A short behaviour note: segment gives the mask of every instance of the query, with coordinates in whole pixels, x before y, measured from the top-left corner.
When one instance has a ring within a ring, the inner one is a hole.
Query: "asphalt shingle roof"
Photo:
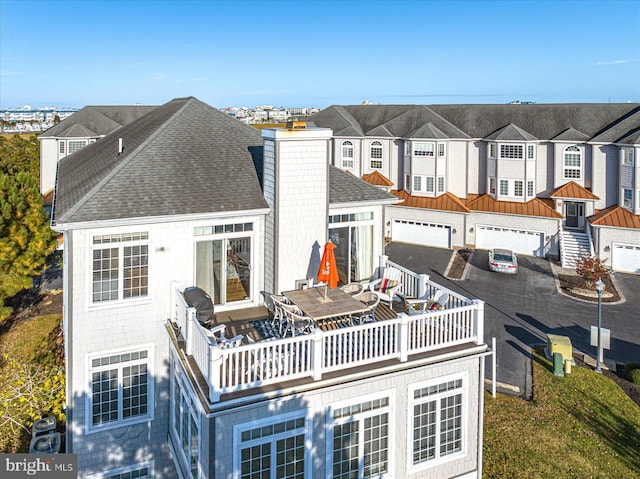
[[[639,137],[633,133],[640,132],[640,105],[631,103],[615,104],[597,104],[458,105],[367,105],[331,106],[313,116],[312,121],[319,126],[333,129],[335,136],[350,136],[357,137],[372,136],[378,127],[383,126],[397,138],[413,138],[413,133],[430,123],[450,138],[486,138],[512,124],[525,138],[542,140],[565,139],[584,141],[590,139],[603,142],[634,141]]]
[[[236,120],[194,98],[184,98],[170,101],[100,140],[63,159],[59,165],[53,221],[62,223],[186,214],[235,211],[266,208],[253,161],[256,155],[262,155],[262,139],[259,131]],[[119,138],[123,138],[124,152],[118,156]]]
[[[393,204],[397,202],[396,197],[377,187],[366,182],[352,174],[330,165],[329,170],[329,186],[330,184],[329,200],[330,204],[335,204],[365,202],[373,202],[383,204]]]

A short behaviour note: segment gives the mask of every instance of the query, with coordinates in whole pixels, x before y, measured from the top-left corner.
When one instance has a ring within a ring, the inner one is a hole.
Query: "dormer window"
[[[582,179],[582,155],[580,149],[576,146],[570,146],[564,149],[564,156],[563,179]]]
[[[383,152],[382,143],[379,141],[372,141],[370,149],[370,168],[375,169],[381,169],[383,165],[382,164]]]
[[[342,168],[354,168],[354,150],[352,142],[348,141],[344,141],[342,144],[342,148],[341,155],[342,159],[341,164],[342,162]]]
[[[523,145],[501,144],[500,147],[500,159],[523,159]]]

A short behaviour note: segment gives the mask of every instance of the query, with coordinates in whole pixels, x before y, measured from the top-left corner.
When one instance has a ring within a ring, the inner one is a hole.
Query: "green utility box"
[[[551,334],[547,334],[547,341],[546,354],[549,359],[552,359],[555,352],[560,353],[565,360],[569,360],[573,362],[572,349],[572,345],[569,337]]]
[[[554,352],[552,356],[553,358],[553,374],[556,376],[564,376],[564,363],[562,354],[558,352]]]

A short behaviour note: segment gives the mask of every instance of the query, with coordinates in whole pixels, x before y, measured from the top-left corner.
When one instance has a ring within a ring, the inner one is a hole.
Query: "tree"
[[[32,286],[32,278],[42,272],[48,256],[55,250],[55,234],[49,226],[48,218],[43,206],[37,178],[28,172],[21,171],[12,176],[0,170],[0,320],[9,313],[8,309],[2,307],[4,300]]]
[[[587,287],[590,289],[597,280],[607,277],[609,273],[608,268],[604,265],[604,261],[599,256],[595,255],[594,256],[584,255],[577,259],[575,263],[575,272],[582,277]]]
[[[26,138],[14,134],[11,138],[4,135],[0,137],[0,170],[9,174],[15,174],[20,171],[27,171],[39,179],[40,166],[39,168],[40,145],[36,135],[32,135]]]

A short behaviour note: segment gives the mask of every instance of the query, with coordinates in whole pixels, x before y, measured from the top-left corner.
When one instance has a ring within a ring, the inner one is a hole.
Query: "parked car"
[[[489,252],[489,268],[491,271],[511,274],[516,274],[518,269],[517,258],[517,254],[512,251],[504,249],[491,249]]]

